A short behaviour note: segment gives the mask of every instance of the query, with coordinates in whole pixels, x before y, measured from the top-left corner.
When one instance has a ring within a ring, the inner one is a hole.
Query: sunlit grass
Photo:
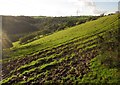
[[[26,83],[45,82],[49,83],[54,82],[61,82],[63,83],[68,81],[70,84],[83,83],[117,83],[120,81],[119,70],[118,68],[109,68],[104,65],[105,62],[101,63],[101,57],[103,60],[105,55],[106,57],[104,58],[109,58],[109,56],[112,52],[113,57],[116,57],[114,56],[118,54],[114,52],[101,50],[101,47],[105,44],[101,44],[101,43],[98,36],[100,36],[105,39],[104,40],[105,42],[109,42],[110,41],[109,36],[110,31],[112,33],[111,35],[115,37],[116,29],[118,29],[118,24],[117,15],[112,15],[114,16],[110,16],[104,17],[94,21],[88,22],[84,24],[73,27],[62,31],[56,32],[53,34],[34,41],[30,43],[22,45],[19,44],[19,41],[12,44],[15,45],[11,49],[11,51],[15,51],[10,55],[16,58],[16,60],[15,61],[11,58],[9,63],[12,65],[8,66],[7,66],[10,73],[6,73],[7,77],[3,80],[3,83],[15,83],[13,84]],[[26,56],[18,58],[17,56],[22,56],[20,55],[28,55]],[[114,38],[112,36],[112,41],[116,42]],[[100,54],[101,51],[105,52],[105,54]],[[14,62],[16,61],[16,65],[13,65]],[[25,81],[24,77],[28,78]],[[10,69],[13,67],[15,69]],[[108,46],[111,47],[111,45]]]
[[[29,54],[34,53],[43,49],[45,49],[49,47],[49,48],[53,47],[62,43],[68,42],[72,39],[76,37],[83,37],[87,35],[90,35],[91,32],[99,32],[105,30],[109,29],[108,28],[110,29],[114,27],[115,28],[119,27],[118,26],[116,22],[118,22],[117,19],[117,15],[113,15],[111,16],[107,16],[94,21],[88,22],[87,22],[84,24],[79,25],[74,27],[72,27],[68,29],[53,33],[52,35],[46,36],[42,38],[29,43],[24,45],[19,45],[18,42],[15,42],[14,45],[15,46],[11,49],[15,51],[9,55],[14,56],[20,56],[24,55],[22,56]]]

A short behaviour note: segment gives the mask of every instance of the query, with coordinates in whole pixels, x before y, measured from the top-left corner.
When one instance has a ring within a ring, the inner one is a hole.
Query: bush
[[[48,33],[48,31],[44,30],[42,31],[34,32],[31,34],[26,35],[18,40],[21,41],[18,43],[22,44],[25,44],[32,41],[37,39],[41,37],[43,35]]]
[[[30,41],[32,39],[36,36],[34,35],[29,35],[27,36],[22,37],[24,38],[20,38],[20,44],[27,43],[29,39]]]
[[[99,53],[100,51],[99,55],[101,56],[99,58],[102,64],[104,64],[104,65],[109,67],[112,68],[116,67],[120,67],[120,61],[119,52],[118,51],[120,47],[119,44],[120,44],[117,38],[118,38],[118,34],[117,31],[113,30],[115,31],[112,30],[112,32],[106,32],[104,35],[104,39],[102,36],[98,36],[98,42],[100,49]]]

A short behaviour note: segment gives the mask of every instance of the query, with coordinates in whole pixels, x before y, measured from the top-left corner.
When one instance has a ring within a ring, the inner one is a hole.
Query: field
[[[3,52],[4,57],[3,62],[3,80],[2,84],[4,85],[9,84],[36,84],[34,83],[41,84],[47,84],[51,83],[56,84],[70,84],[91,83],[114,83],[118,84],[120,81],[120,69],[119,71],[120,62],[118,50],[119,48],[119,43],[117,39],[119,39],[118,32],[120,19],[118,14],[113,14],[115,15],[106,16],[99,18],[96,20],[86,22],[82,24],[78,25],[59,31],[53,33],[53,34],[45,36],[41,38],[25,44],[20,44],[19,41],[13,43],[13,47],[9,49],[5,49]]]

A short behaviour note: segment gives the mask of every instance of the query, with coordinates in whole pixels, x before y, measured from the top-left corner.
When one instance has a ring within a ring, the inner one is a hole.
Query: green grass
[[[40,39],[34,41],[30,43],[23,45],[18,45],[16,41],[16,43],[14,43],[14,47],[10,49],[12,50],[15,52],[10,53],[9,56],[14,57],[20,56],[24,56],[29,54],[34,53],[43,49],[50,48],[63,43],[68,42],[72,39],[74,39],[76,37],[82,37],[90,35],[90,33],[92,33],[93,31],[93,33],[109,29],[114,28],[112,27],[116,28],[118,27],[117,20],[117,15],[111,15],[113,16],[108,16],[101,18],[100,18],[97,20],[89,22],[87,22],[84,24],[79,25],[74,27],[72,27],[68,29],[57,32],[52,34],[53,35],[46,36]]]
[[[91,60],[90,64],[91,72],[87,73],[89,74],[84,75],[84,76],[80,82],[87,83],[113,83],[114,84],[120,82],[120,70],[116,68],[108,68],[102,64],[101,65],[101,60],[100,62],[99,57],[100,57],[102,56],[99,56],[95,57],[95,58]]]
[[[114,57],[118,54],[117,53],[113,51],[112,52],[108,50],[108,51],[101,50],[101,48],[105,44],[101,42],[99,42],[99,37],[97,36],[101,36],[103,37],[105,42],[116,42],[115,38],[113,38],[117,36],[114,33],[118,27],[118,21],[117,15],[113,15],[111,16],[107,16],[94,21],[89,22],[64,30],[55,33],[50,35],[34,41],[30,43],[22,45],[19,45],[19,41],[14,43],[14,47],[10,49],[14,52],[9,56],[13,56],[11,58],[15,57],[17,61],[12,62],[12,60],[7,64],[12,64],[15,62],[18,67],[14,65],[10,65],[9,67],[14,67],[14,69],[8,69],[10,72],[8,76],[3,80],[3,84],[8,84],[6,83],[10,82],[10,84],[18,83],[25,83],[23,84],[38,82],[42,82],[51,83],[56,82],[60,83],[61,82],[65,82],[69,84],[84,83],[116,83],[120,82],[120,75],[119,68],[110,68],[104,65],[105,62],[104,57],[107,58],[112,54],[113,58]],[[29,55],[27,54],[31,54],[27,57],[23,56],[25,57],[18,58],[18,56],[25,55]],[[112,32],[112,39],[109,39],[109,32]],[[26,81],[22,78],[27,75],[27,79]],[[101,51],[105,52],[105,54],[101,54]],[[19,62],[21,58],[21,62],[17,63],[18,60]],[[114,58],[116,62],[116,58]],[[106,43],[105,46],[107,47]],[[103,61],[104,59],[104,62],[100,62]],[[17,75],[15,74],[20,73]],[[18,79],[18,82],[14,82],[17,81]],[[111,45],[108,46],[111,47]],[[49,78],[52,77],[52,79]],[[15,81],[12,80],[14,79]]]

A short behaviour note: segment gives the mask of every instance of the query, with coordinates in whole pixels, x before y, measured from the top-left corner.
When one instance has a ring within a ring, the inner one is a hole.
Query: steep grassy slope
[[[49,36],[47,36],[32,42],[24,45],[19,45],[15,43],[16,46],[11,49],[13,53],[9,54],[10,58],[12,56],[23,56],[21,55],[26,56],[24,55],[34,53],[36,52],[44,49],[53,47],[61,44],[66,43],[70,41],[81,37],[81,38],[87,36],[92,35],[92,34],[107,30],[108,29],[110,29],[117,26],[117,23],[115,22],[119,22],[117,20],[117,15],[113,15],[115,16],[110,16],[104,17],[94,21],[88,22],[87,22],[84,24],[73,27],[62,31],[57,32]]]
[[[20,37],[20,42],[21,44],[28,43],[34,40],[41,38],[41,36],[44,36],[55,32],[58,31],[65,29],[69,27],[70,27],[80,24],[85,23],[85,22],[94,20],[99,18],[101,16],[77,16],[63,17],[36,17],[38,16],[34,17],[37,22],[34,24],[37,28],[39,28],[40,31],[36,32],[33,33],[28,35],[21,38]]]
[[[75,84],[87,82],[85,83],[108,83],[112,82],[113,83],[117,83],[120,81],[119,70],[118,68],[109,68],[105,67],[97,57],[101,55],[99,53],[101,50],[101,44],[103,41],[102,39],[107,42],[108,42],[110,38],[112,42],[116,40],[114,38],[114,33],[117,33],[118,27],[118,23],[120,20],[117,15],[113,15],[111,16],[107,16],[94,21],[89,22],[61,31],[55,33],[51,35],[44,37],[40,39],[24,45],[20,45],[14,42],[14,46],[11,50],[10,54],[9,54],[11,58],[10,58],[3,63],[3,79],[4,79],[2,84],[15,84],[24,83],[28,84],[35,83],[41,84],[39,83],[62,83]],[[109,37],[110,32],[112,36],[113,35],[113,37]],[[100,74],[96,73],[101,73],[101,76]]]
[[[80,17],[82,16],[78,17],[44,17],[38,18],[40,17],[35,18],[28,16],[30,17],[26,16],[3,16],[2,18],[3,32],[7,34],[10,40],[13,41],[19,40],[19,38],[20,38],[27,35],[27,36],[30,35],[31,35],[31,33],[36,36],[36,34],[43,35],[50,33],[52,33],[56,31],[61,30],[67,27],[75,26],[77,23],[77,25],[83,23],[87,21],[93,20],[98,18],[100,17],[94,16],[88,16]],[[32,38],[34,38],[33,36]]]
[[[41,38],[42,37],[52,33],[56,31],[62,30],[68,27],[74,26],[79,24],[84,23],[91,20],[94,20],[100,17],[98,16],[82,16],[60,17],[39,17],[17,16],[3,16],[2,18],[3,24],[2,22],[3,28],[3,35],[4,33],[6,37],[2,37],[3,39],[2,45],[3,49],[8,49],[13,46],[11,43],[12,42],[18,41],[19,39],[19,43],[22,44],[28,43]],[[3,55],[3,58],[5,58],[8,56]],[[7,54],[5,53],[3,52],[3,54]],[[8,54],[8,51],[7,52]]]

